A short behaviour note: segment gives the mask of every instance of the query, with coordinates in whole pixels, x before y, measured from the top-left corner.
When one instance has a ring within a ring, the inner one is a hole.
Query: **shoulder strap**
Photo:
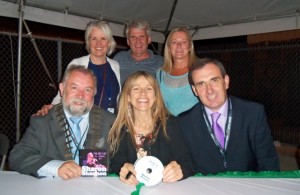
[[[95,149],[98,148],[98,143],[100,138],[104,137],[103,133],[104,131],[105,125],[103,125],[104,121],[100,119],[102,118],[101,110],[99,107],[95,106],[93,106],[90,112],[89,120],[90,125],[88,134],[87,135],[86,141],[85,143],[87,147],[91,149]],[[104,144],[103,146],[105,147],[105,143],[102,144]],[[105,141],[107,140],[102,140]]]
[[[160,69],[159,72],[159,83],[161,83],[162,79],[162,69]]]
[[[70,127],[67,121],[61,104],[59,104],[54,107],[55,111],[55,116],[56,116],[60,127],[64,130],[65,138],[65,144],[64,155],[67,161],[68,160],[72,160],[72,151],[71,153],[72,146],[70,144],[72,141],[71,136]]]

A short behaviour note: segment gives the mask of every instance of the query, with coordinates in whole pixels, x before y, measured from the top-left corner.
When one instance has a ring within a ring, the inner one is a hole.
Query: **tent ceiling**
[[[28,20],[79,29],[84,29],[87,22],[96,19],[103,19],[109,21],[113,31],[116,36],[123,36],[123,25],[132,19],[139,18],[149,21],[154,31],[154,39],[158,42],[163,42],[165,38],[163,34],[168,26],[168,22],[170,18],[169,29],[180,26],[186,26],[190,29],[194,39],[204,39],[233,36],[279,31],[285,30],[298,29],[300,24],[299,20],[300,0],[202,0],[24,0],[24,18]],[[19,0],[0,0],[0,15],[11,17],[18,17],[18,6]],[[174,6],[174,14],[171,13]]]

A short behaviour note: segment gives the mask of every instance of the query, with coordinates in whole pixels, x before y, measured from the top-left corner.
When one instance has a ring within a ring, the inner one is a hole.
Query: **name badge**
[[[108,111],[114,114],[115,109],[113,108],[107,108]]]

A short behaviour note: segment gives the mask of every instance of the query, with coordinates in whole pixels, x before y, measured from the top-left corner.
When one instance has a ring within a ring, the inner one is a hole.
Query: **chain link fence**
[[[29,124],[29,119],[31,115],[35,113],[45,104],[49,104],[57,93],[57,89],[50,85],[51,81],[43,67],[34,48],[32,40],[26,37],[22,37],[22,53],[20,91],[20,130],[21,135],[25,132],[26,128]],[[16,109],[17,102],[17,73],[18,39],[17,35],[12,34],[0,33],[0,40],[1,78],[1,99],[0,103],[1,109],[1,119],[0,131],[8,136],[10,140],[10,149],[16,142]],[[59,83],[60,77],[68,64],[72,59],[80,57],[87,54],[83,43],[77,42],[70,42],[58,40],[44,39],[39,39],[35,38],[36,45],[40,51],[51,76],[56,85]],[[61,62],[57,59],[61,56]]]
[[[231,95],[258,102],[264,104],[274,140],[278,140],[282,142],[293,144],[300,144],[300,88],[298,85],[300,81],[300,40],[264,44],[248,45],[245,43],[202,45],[196,48],[198,57],[209,57],[218,59],[222,61],[230,78],[230,86],[228,92]]]
[[[230,77],[230,83],[229,94],[264,104],[274,139],[283,142],[293,144],[299,144],[300,136],[300,121],[298,117],[300,116],[300,89],[298,85],[300,78],[300,39],[295,41],[267,44],[269,45],[248,45],[244,43],[222,44],[206,44],[195,47],[198,57],[210,57],[219,59],[223,62]],[[29,118],[33,114],[45,104],[49,104],[58,91],[49,85],[51,82],[44,69],[35,51],[31,40],[26,37],[22,37],[22,49],[20,107],[20,128],[22,136],[29,123]],[[0,33],[0,42],[1,76],[2,80],[1,85],[1,119],[0,132],[4,133],[10,138],[10,148],[16,141],[16,111],[17,62],[18,38],[16,34]],[[55,39],[36,38],[35,40],[47,66],[54,82],[58,83],[61,75],[71,60],[87,54],[84,43],[80,42],[74,42]]]

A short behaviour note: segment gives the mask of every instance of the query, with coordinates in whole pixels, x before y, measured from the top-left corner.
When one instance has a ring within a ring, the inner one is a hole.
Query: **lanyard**
[[[89,124],[87,124],[86,128],[83,134],[84,135],[82,135],[80,140],[77,140],[73,130],[69,124],[69,128],[71,129],[71,137],[76,148],[76,150],[73,156],[74,161],[75,159],[75,157],[81,148],[80,146],[82,145],[83,139],[85,135],[86,134],[89,127]]]
[[[94,71],[95,75],[97,78],[97,84],[98,86],[97,95],[96,95],[99,100],[95,101],[95,104],[99,106],[104,108],[109,107],[110,102],[112,98],[111,99],[112,93],[112,89],[110,85],[111,83],[110,79],[111,75],[111,71],[109,62],[107,60],[104,64],[100,65],[93,64],[93,63],[90,58],[88,68]]]
[[[108,66],[107,62],[105,65],[104,63],[105,68],[104,71],[103,80],[103,84],[100,98],[99,103],[99,108],[101,106],[101,102],[102,102],[103,95],[105,88],[106,83],[107,69],[107,64]]]
[[[210,125],[207,114],[206,114],[204,106],[202,106],[202,112],[207,128],[210,135],[215,144],[219,150],[223,158],[224,167],[226,168],[226,151],[230,135],[232,120],[232,104],[230,98],[228,98],[229,106],[228,112],[228,116],[225,127],[225,142],[224,149],[221,147],[215,136],[213,132],[212,125]]]

